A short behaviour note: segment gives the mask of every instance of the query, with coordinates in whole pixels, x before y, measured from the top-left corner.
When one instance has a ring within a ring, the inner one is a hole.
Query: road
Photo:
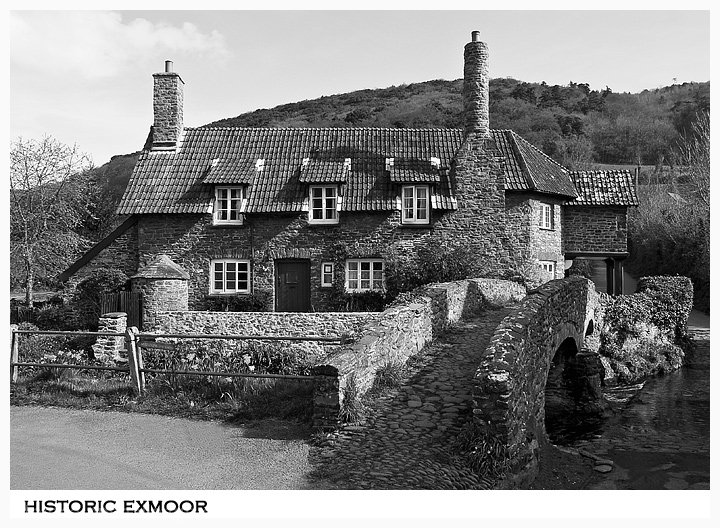
[[[11,433],[10,489],[88,489],[107,490],[130,489],[267,489],[310,489],[305,477],[309,471],[307,433],[296,426],[283,422],[267,421],[254,428],[235,427],[216,422],[195,421],[152,415],[74,410],[56,408],[12,406],[10,411]]]

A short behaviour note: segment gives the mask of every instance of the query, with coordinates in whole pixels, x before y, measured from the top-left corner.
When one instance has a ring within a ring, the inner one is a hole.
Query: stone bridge
[[[546,426],[555,416],[576,413],[598,413],[601,409],[600,382],[602,378],[602,365],[597,354],[596,317],[599,313],[599,297],[592,282],[579,276],[552,281],[531,292],[498,326],[475,374],[473,396],[473,418],[483,436],[490,435],[504,447],[516,485],[534,478],[537,471],[539,449],[547,440]]]

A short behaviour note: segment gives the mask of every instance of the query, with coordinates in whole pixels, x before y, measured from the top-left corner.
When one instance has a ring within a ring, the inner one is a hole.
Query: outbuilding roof
[[[605,171],[599,170],[597,171],[574,171],[570,173],[579,195],[577,199],[567,203],[572,206],[586,205],[597,206],[611,205],[626,206],[638,206],[639,202],[631,172],[626,170],[613,170]]]
[[[393,210],[397,208],[398,184],[406,182],[426,182],[435,185],[431,207],[438,209],[453,209],[457,206],[449,168],[463,143],[464,133],[459,129],[321,128],[267,128],[206,127],[185,129],[176,150],[143,150],[118,209],[118,214],[181,213],[208,213],[214,198],[213,184],[247,184],[247,213],[302,211],[307,195],[307,185],[312,180],[343,183],[343,211]],[[577,195],[568,171],[510,130],[490,131],[505,160],[506,189],[538,191],[573,198]]]

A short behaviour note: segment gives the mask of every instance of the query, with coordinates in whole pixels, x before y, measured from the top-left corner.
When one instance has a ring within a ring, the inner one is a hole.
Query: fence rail
[[[101,332],[20,330],[12,330],[10,366],[10,375],[11,383],[17,382],[20,367],[38,367],[64,369],[116,371],[127,373],[131,376],[133,385],[138,394],[142,395],[145,391],[145,373],[158,374],[201,376],[284,379],[300,381],[314,381],[314,376],[230,372],[157,369],[144,368],[141,348],[166,349],[173,343],[157,342],[151,341],[158,338],[213,339],[243,340],[294,341],[311,341],[340,343],[343,339],[323,336],[269,336],[205,334],[162,334],[142,333],[134,326],[128,328],[125,333]],[[128,359],[128,367],[50,363],[21,362],[19,356],[19,336],[24,334],[54,335],[75,336],[84,335],[114,337],[124,337]]]

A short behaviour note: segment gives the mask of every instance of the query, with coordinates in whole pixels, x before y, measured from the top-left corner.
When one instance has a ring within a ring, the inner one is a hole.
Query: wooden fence
[[[145,373],[158,374],[230,377],[287,379],[301,381],[313,381],[315,376],[245,373],[213,371],[184,371],[144,368],[142,353],[143,348],[166,350],[172,350],[175,344],[155,341],[159,338],[214,339],[237,340],[283,341],[313,341],[340,344],[342,338],[313,336],[268,336],[201,334],[163,334],[141,333],[136,326],[126,328],[125,333],[22,330],[13,330],[11,341],[10,374],[11,383],[17,382],[20,367],[39,367],[65,369],[117,371],[130,374],[135,391],[140,395],[145,393]],[[128,367],[48,363],[21,362],[19,356],[19,336],[28,334],[45,335],[124,337],[128,359]]]
[[[113,312],[125,312],[127,315],[127,327],[134,326],[141,329],[142,300],[139,292],[120,291],[115,293],[104,293],[100,295],[100,302],[101,314]]]

